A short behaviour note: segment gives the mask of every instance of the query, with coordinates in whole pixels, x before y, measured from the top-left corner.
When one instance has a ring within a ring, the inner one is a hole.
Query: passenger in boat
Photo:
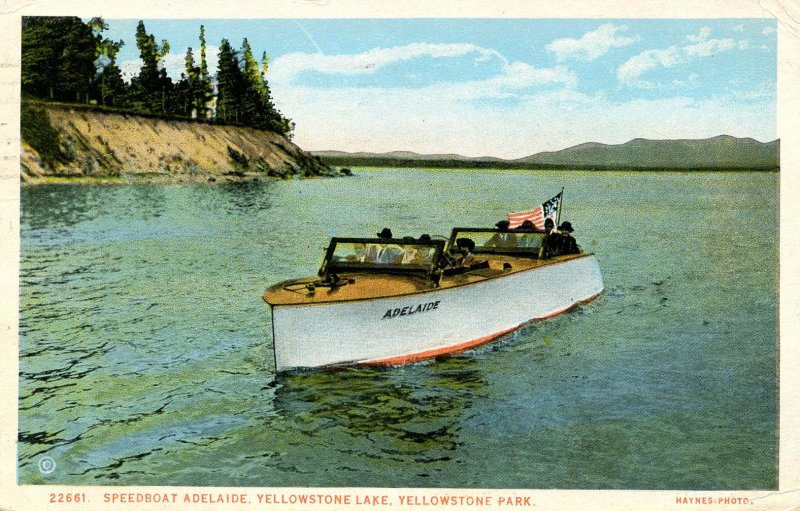
[[[556,256],[560,253],[561,244],[560,239],[560,233],[555,228],[555,224],[552,218],[547,218],[544,224],[544,228],[546,235],[543,241],[539,254],[539,259],[545,259]]]
[[[376,234],[377,238],[381,241],[377,243],[372,243],[367,246],[364,258],[364,262],[369,263],[378,263],[383,262],[382,257],[387,247],[388,246],[382,242],[385,240],[390,240],[393,236],[390,228],[387,227],[382,229],[382,231]]]
[[[570,222],[566,221],[559,226],[560,237],[559,235],[559,253],[564,254],[573,254],[580,253],[580,248],[571,233],[574,232]]]
[[[402,264],[427,265],[431,263],[433,256],[433,251],[426,247],[420,247],[418,246],[410,245],[405,247],[402,260]],[[430,242],[432,237],[428,234],[423,234],[419,237],[418,241],[423,242]],[[409,236],[408,241],[417,241]],[[406,240],[405,236],[403,239]]]
[[[514,230],[521,231],[517,235],[517,246],[521,248],[536,249],[541,248],[541,237],[537,234],[541,231],[537,230],[534,223],[530,220],[526,220]]]
[[[473,240],[469,238],[460,238],[456,240],[458,251],[455,255],[455,266],[467,267],[476,262],[473,252],[475,248],[475,244]]]
[[[392,231],[387,227],[377,234],[378,238],[384,243],[378,244],[379,250],[376,260],[376,262],[384,264],[401,264],[404,256],[404,250],[399,245],[386,243],[392,239],[393,239]]]
[[[508,230],[510,224],[507,220],[503,220],[496,223],[496,227],[500,232],[494,234],[485,244],[486,247],[509,248],[516,247],[517,244],[516,235]]]

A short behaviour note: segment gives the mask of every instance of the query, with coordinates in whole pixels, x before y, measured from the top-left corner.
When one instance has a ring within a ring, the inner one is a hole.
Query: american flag
[[[507,214],[507,218],[510,224],[508,228],[515,228],[521,225],[525,220],[529,220],[535,225],[537,229],[543,229],[546,218],[552,218],[555,224],[560,205],[563,191],[551,199],[545,202],[540,206],[530,211]]]

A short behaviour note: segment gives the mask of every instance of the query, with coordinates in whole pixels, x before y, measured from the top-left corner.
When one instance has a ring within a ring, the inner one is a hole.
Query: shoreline
[[[20,180],[20,187],[32,187],[54,185],[58,186],[79,185],[104,186],[153,185],[165,186],[174,185],[196,185],[243,184],[262,181],[271,182],[278,182],[283,181],[333,178],[335,176],[319,176],[280,178],[254,173],[239,175],[204,174],[200,175],[179,174],[175,175],[150,175],[133,173],[116,176],[46,176],[28,177]]]
[[[616,166],[549,166],[515,165],[500,163],[494,165],[490,164],[451,163],[424,161],[404,161],[371,163],[362,161],[356,162],[323,158],[322,161],[331,166],[338,167],[359,168],[380,168],[446,170],[504,170],[528,172],[636,172],[754,172],[779,173],[781,167],[642,167]]]
[[[176,185],[212,185],[244,184],[263,181],[270,182],[317,179],[331,179],[335,177],[348,177],[347,173],[334,176],[323,175],[311,176],[296,176],[281,178],[258,173],[234,174],[191,174],[127,173],[117,176],[26,176],[20,180],[20,187],[57,186],[79,185],[86,186],[114,186],[147,185],[167,186]],[[361,170],[366,172],[379,171],[405,170],[452,171],[464,170],[493,171],[532,173],[567,172],[602,173],[630,173],[723,174],[756,173],[779,174],[781,169],[734,169],[726,168],[716,169],[712,168],[694,169],[599,169],[593,170],[570,168],[559,169],[517,168],[498,167],[494,168],[448,167],[375,166],[359,165],[348,168]]]

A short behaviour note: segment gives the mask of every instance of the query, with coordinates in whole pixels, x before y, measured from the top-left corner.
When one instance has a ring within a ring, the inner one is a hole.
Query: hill
[[[751,138],[738,138],[725,135],[697,140],[650,140],[638,138],[623,144],[613,145],[594,143],[582,144],[558,151],[539,153],[513,161],[527,165],[554,165],[578,167],[617,168],[729,169],[776,169],[779,165],[779,140],[763,144]]]
[[[21,120],[22,129],[21,180],[28,183],[51,182],[56,178],[87,178],[92,180],[189,182],[212,181],[236,181],[266,177],[286,178],[296,176],[333,176],[339,173],[280,134],[248,127],[206,124],[198,122],[115,113],[81,106],[27,102],[23,104]]]
[[[313,153],[329,164],[342,165],[383,166],[418,166],[439,167],[556,169],[601,170],[775,170],[779,168],[779,140],[763,143],[750,138],[739,138],[723,135],[712,138],[692,140],[650,140],[638,138],[623,144],[613,145],[590,142],[557,151],[543,152],[513,160],[508,160],[492,157],[467,157],[456,154],[423,154],[401,151],[382,153],[351,153],[335,151],[317,151]]]

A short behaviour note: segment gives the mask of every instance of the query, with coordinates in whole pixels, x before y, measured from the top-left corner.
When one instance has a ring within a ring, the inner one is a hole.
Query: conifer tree
[[[76,17],[24,17],[22,21],[22,35],[21,72],[22,90],[24,94],[53,100],[86,102],[95,73],[95,41],[91,28]]]
[[[217,82],[218,86],[217,101],[217,118],[227,122],[234,122],[238,123],[240,119],[242,83],[242,74],[240,70],[237,52],[231,46],[227,39],[223,39],[220,45],[218,64]]]
[[[248,39],[243,39],[242,54],[242,64],[243,85],[241,93],[242,122],[248,125],[259,127],[266,127],[268,116],[264,102],[265,92],[261,74],[258,63],[254,57]]]
[[[203,24],[200,27],[200,74],[199,83],[197,88],[198,94],[195,104],[198,118],[206,118],[209,104],[213,98],[213,89],[211,79],[209,74],[206,56],[206,47],[205,30]]]
[[[181,79],[175,87],[175,93],[176,111],[178,111],[183,115],[188,117],[192,116],[193,111],[197,114],[196,106],[197,98],[196,88],[197,90],[200,74],[200,68],[196,66],[192,47],[188,47],[185,59],[185,72],[181,74]]]
[[[165,70],[159,66],[165,56],[169,51],[169,42],[163,39],[160,46],[156,43],[153,35],[147,33],[144,23],[140,20],[137,26],[136,35],[136,43],[143,63],[138,76],[130,82],[140,108],[148,112],[155,112],[166,113],[168,109],[168,98],[172,96],[173,85]]]

